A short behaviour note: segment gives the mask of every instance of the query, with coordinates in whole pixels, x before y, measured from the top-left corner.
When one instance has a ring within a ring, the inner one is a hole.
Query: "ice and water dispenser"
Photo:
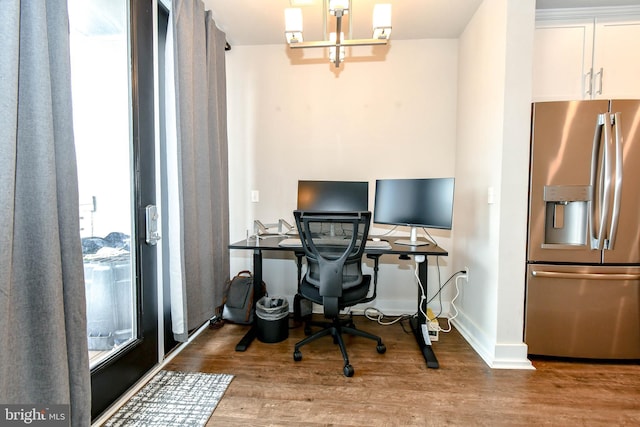
[[[544,247],[565,246],[579,246],[587,244],[589,212],[592,191],[591,186],[571,185],[544,186],[545,216],[545,232]]]

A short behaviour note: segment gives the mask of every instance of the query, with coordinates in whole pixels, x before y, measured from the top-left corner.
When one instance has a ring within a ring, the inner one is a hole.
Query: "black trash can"
[[[271,297],[265,296],[258,301],[256,307],[257,338],[262,342],[269,343],[275,343],[280,342],[288,338],[289,332],[289,321],[288,323],[289,307],[288,300],[284,297]]]

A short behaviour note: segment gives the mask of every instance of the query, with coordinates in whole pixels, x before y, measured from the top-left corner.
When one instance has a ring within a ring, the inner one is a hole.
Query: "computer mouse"
[[[381,239],[377,237],[373,237],[372,240],[372,241],[377,242],[381,241]]]

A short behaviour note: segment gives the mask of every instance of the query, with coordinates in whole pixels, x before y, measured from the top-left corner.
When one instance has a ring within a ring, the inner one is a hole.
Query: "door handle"
[[[597,77],[599,76],[598,81],[599,79],[599,88],[596,92],[597,95],[602,95],[603,87],[603,70],[602,66],[598,72],[597,72],[595,76]]]
[[[605,203],[608,190],[603,182],[608,172],[607,164],[608,152],[607,142],[609,138],[609,132],[607,124],[607,119],[608,113],[603,113],[598,115],[594,135],[592,150],[591,170],[590,183],[593,193],[589,221],[590,225],[591,243],[591,249],[596,250],[603,250],[603,233],[608,212],[608,203]],[[599,154],[602,150],[602,156]]]
[[[588,88],[585,92],[589,97],[590,99],[593,93],[593,69],[591,68],[585,75],[585,79],[588,79],[586,83],[587,88]]]
[[[610,250],[614,248],[615,239],[617,231],[619,220],[621,200],[622,194],[621,194],[623,178],[622,141],[620,131],[620,113],[618,112],[610,115],[613,121],[614,143],[614,162],[615,174],[613,187],[614,187],[611,221],[608,234],[608,238],[605,243],[605,248]]]
[[[614,273],[610,274],[606,273],[579,273],[561,272],[538,270],[531,271],[532,276],[539,278],[569,279],[598,280],[640,280],[640,274],[624,273]]]
[[[158,226],[159,216],[156,205],[149,205],[145,207],[146,243],[150,245],[156,245],[159,240],[161,240],[161,236],[158,230]]]

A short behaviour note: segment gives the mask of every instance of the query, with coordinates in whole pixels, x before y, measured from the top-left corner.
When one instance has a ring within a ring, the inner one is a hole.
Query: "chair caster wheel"
[[[384,344],[380,344],[376,346],[376,349],[379,354],[384,354],[386,351],[386,346]]]
[[[294,361],[301,361],[302,359],[302,354],[299,350],[295,350],[293,355]]]
[[[354,370],[352,366],[353,365],[348,364],[344,366],[343,371],[344,375],[347,377],[352,377],[354,374]]]

